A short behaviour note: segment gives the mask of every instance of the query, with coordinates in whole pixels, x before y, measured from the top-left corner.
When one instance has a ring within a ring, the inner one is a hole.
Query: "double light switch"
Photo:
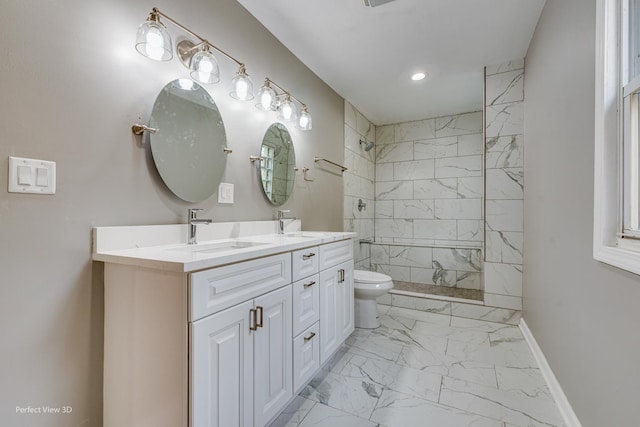
[[[9,169],[8,192],[18,193],[55,194],[56,188],[56,162],[33,159],[29,159],[16,157],[9,157]]]

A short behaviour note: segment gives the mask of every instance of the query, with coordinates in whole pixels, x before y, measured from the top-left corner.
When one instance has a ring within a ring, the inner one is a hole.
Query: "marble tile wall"
[[[484,269],[485,304],[506,309],[522,310],[523,205],[524,195],[524,127],[524,60],[517,60],[485,68],[486,96],[486,220],[486,255]]]
[[[376,128],[375,189],[375,231],[376,241],[395,245],[375,245],[371,247],[371,268],[389,275],[396,280],[478,289],[482,288],[482,272],[481,250],[467,247],[481,247],[483,240],[483,201],[484,189],[483,166],[482,111],[382,126]],[[462,246],[466,249],[454,249]]]
[[[363,146],[359,144],[360,139],[365,137],[367,141],[375,141],[376,135],[376,128],[371,122],[345,99],[345,141],[344,164],[348,169],[343,176],[344,204],[344,231],[353,231],[358,233],[358,237],[354,241],[354,254],[355,268],[368,270],[370,266],[370,245],[357,243],[359,239],[374,239],[375,179],[375,150],[365,151]],[[367,206],[361,210],[357,209],[359,199]]]

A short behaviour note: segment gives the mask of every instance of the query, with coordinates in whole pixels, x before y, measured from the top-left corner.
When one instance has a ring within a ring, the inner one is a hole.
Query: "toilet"
[[[386,294],[393,288],[392,277],[380,273],[362,270],[354,270],[354,289],[355,311],[355,327],[362,328],[376,328],[380,326],[378,317],[377,298]]]

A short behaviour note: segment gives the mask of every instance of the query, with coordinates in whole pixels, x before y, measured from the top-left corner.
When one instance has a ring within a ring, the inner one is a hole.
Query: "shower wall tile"
[[[433,248],[433,260],[435,264],[436,260],[444,269],[468,272],[478,272],[482,270],[482,264],[481,251],[478,249],[461,249],[439,248]]]
[[[393,163],[394,171],[394,180],[413,180],[434,178],[435,169],[435,161],[431,158],[426,160],[405,161],[401,162]]]
[[[507,103],[518,102],[524,100],[524,71],[523,69],[487,76],[486,81],[486,100],[487,104],[492,106]]]
[[[359,134],[363,136],[368,140],[375,140],[376,133],[375,132],[375,126],[361,113],[356,108],[356,130]]]
[[[486,75],[488,76],[500,73],[508,72],[510,71],[524,69],[525,65],[525,59],[517,59],[519,60],[514,60],[492,65],[486,67]]]
[[[499,136],[518,135],[523,134],[524,124],[524,102],[517,102],[492,106],[488,106],[486,110],[486,116],[487,124],[486,137],[490,138]]]
[[[376,164],[413,160],[413,142],[403,142],[398,143],[375,146],[376,154]]]
[[[381,182],[376,184],[376,190],[375,199],[378,200],[413,199],[413,182],[409,181],[392,181],[390,182]]]
[[[395,281],[404,281],[409,282],[411,277],[410,272],[410,267],[395,266],[384,264],[372,264],[372,269],[377,272],[385,274],[391,277]]]
[[[407,219],[434,219],[434,200],[397,200],[393,202],[393,217]]]
[[[435,177],[438,178],[459,177],[476,176],[482,176],[482,156],[477,155],[475,156],[469,156],[446,158],[435,159]]]
[[[480,220],[457,220],[457,240],[462,241],[467,241],[482,242],[484,235],[484,229],[483,227],[484,221]]]
[[[511,135],[511,136],[487,138],[486,147],[486,168],[501,168],[524,167],[524,135]]]
[[[419,267],[429,266],[432,265],[432,248],[405,246],[389,246],[389,264],[398,266]]]
[[[486,172],[486,198],[494,200],[506,199],[510,200],[519,199],[524,199],[524,168],[505,168],[503,169],[488,169]]]
[[[465,135],[458,136],[458,149],[457,156],[478,155],[482,155],[484,152],[484,145],[482,135],[482,133],[473,134]],[[417,159],[417,152],[416,157]]]
[[[435,129],[436,137],[454,136],[475,133],[481,133],[483,120],[481,111],[450,116],[435,118]]]
[[[435,119],[428,119],[417,121],[407,122],[394,125],[394,130],[395,142],[401,142],[421,140],[428,139],[436,137],[435,128]]]
[[[414,186],[414,195],[415,199],[454,199],[458,197],[458,181],[454,178],[446,178],[442,179],[417,180],[413,182]]]
[[[376,126],[376,136],[375,140],[376,144],[381,145],[393,143],[395,142],[394,131],[394,125],[387,125],[383,126]]]
[[[417,220],[419,219],[413,221],[413,238],[434,239],[438,239],[455,240],[457,235],[456,226],[456,220]]]
[[[349,125],[345,125],[345,149],[347,149],[354,153],[358,153],[361,149],[360,146],[359,141],[361,137],[354,128]]]
[[[394,181],[394,163],[380,163],[375,166],[375,178],[376,182]]]
[[[458,178],[457,183],[457,193],[459,198],[478,198],[482,199],[484,192],[484,181],[483,177],[466,177],[462,178]]]
[[[523,232],[523,200],[486,200],[486,222],[488,231],[510,231]]]
[[[484,262],[485,282],[485,291],[493,294],[522,297],[522,266],[518,265],[504,264],[502,263]]]
[[[394,218],[394,201],[391,200],[387,201],[375,201],[375,219],[390,219]]]
[[[406,219],[379,219],[375,221],[375,237],[413,237],[413,221]]]
[[[425,140],[414,142],[414,153],[415,159],[429,159],[447,157],[455,157],[458,153],[458,138],[454,136],[455,137],[447,137]]]
[[[423,284],[434,285],[434,275],[436,272],[436,270],[432,268],[412,267],[410,271],[410,281],[414,283]]]
[[[389,250],[390,246],[386,245],[375,244],[371,246],[371,262],[375,264],[390,264],[390,259]]]
[[[513,264],[523,264],[523,232],[517,232],[487,231],[486,236],[486,261],[491,262]]]
[[[345,124],[349,126],[353,129],[357,129],[357,120],[356,115],[357,115],[355,107],[352,104],[345,100],[345,104],[344,108],[345,114]]]
[[[493,307],[498,307],[515,310],[522,310],[522,298],[520,297],[507,296],[503,295],[492,294],[485,292],[484,299],[485,305]]]
[[[478,290],[482,289],[482,273],[478,272],[459,272],[458,270],[456,280],[456,287],[466,289],[471,289]]]
[[[435,201],[435,219],[475,219],[479,220],[482,219],[482,203],[481,199],[443,199]]]

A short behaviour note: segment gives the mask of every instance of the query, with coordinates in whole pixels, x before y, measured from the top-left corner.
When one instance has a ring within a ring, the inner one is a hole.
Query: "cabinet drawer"
[[[353,240],[350,239],[319,246],[320,258],[320,271],[338,264],[349,260],[353,258]]]
[[[293,284],[293,335],[296,336],[319,320],[319,275],[316,274]]]
[[[320,366],[320,348],[319,325],[316,323],[294,339],[293,344],[293,383],[294,393],[299,392],[299,389],[311,379],[318,370]]]
[[[292,280],[296,281],[317,273],[319,270],[319,251],[318,246],[292,252],[292,260],[293,276]]]
[[[225,266],[190,274],[191,295],[190,300],[190,320],[193,321],[250,299],[291,283],[291,255],[286,253]]]

